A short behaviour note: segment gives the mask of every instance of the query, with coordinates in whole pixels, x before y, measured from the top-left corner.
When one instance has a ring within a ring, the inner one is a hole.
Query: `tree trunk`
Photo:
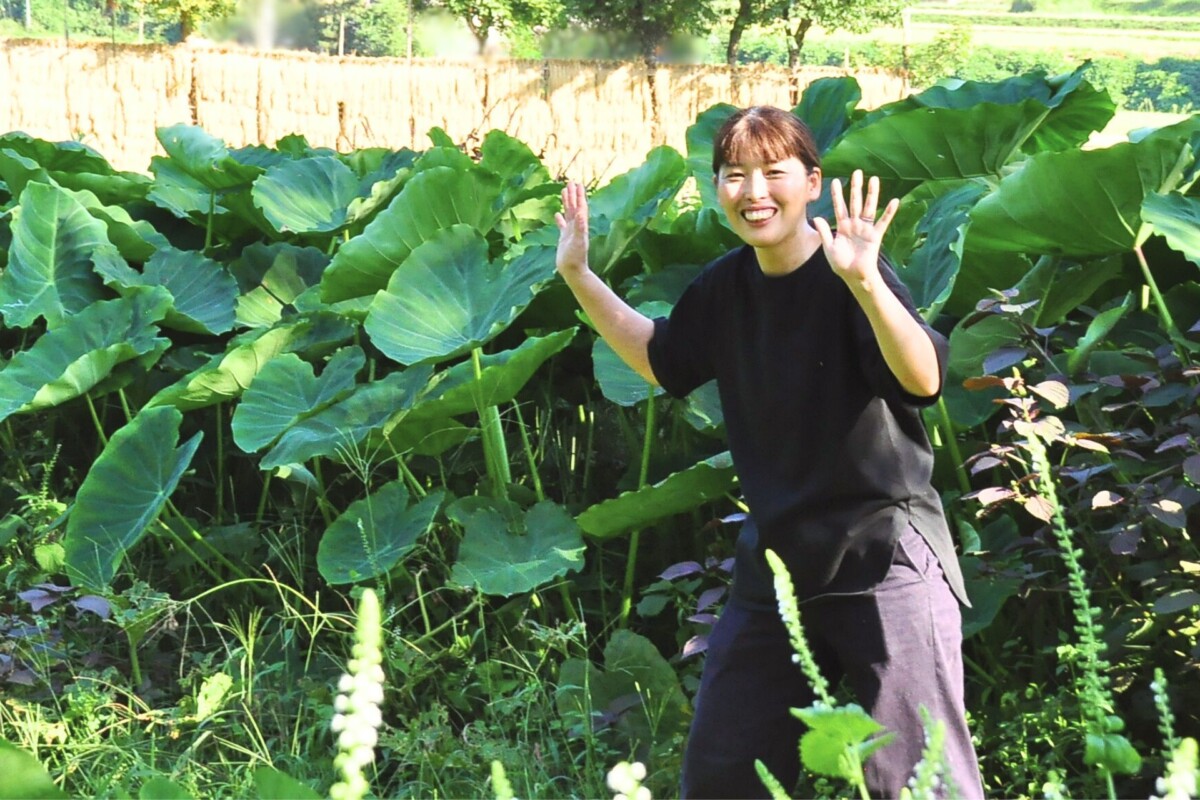
[[[799,58],[807,34],[815,22],[811,17],[799,20],[795,29],[791,32],[788,47],[789,68],[794,69],[798,67],[799,63]]]
[[[193,34],[195,27],[195,23],[191,14],[181,14],[180,21],[180,41],[185,42]]]
[[[753,0],[740,0],[738,11],[732,26],[726,55],[728,65],[732,67],[736,65],[742,36],[751,19]]]
[[[24,27],[28,32],[32,27],[32,13],[31,0],[25,0],[24,5],[24,20],[23,18]]]

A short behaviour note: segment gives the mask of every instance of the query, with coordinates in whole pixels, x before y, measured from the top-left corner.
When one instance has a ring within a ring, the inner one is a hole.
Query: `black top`
[[[763,552],[772,548],[788,566],[800,598],[867,592],[886,576],[900,532],[910,522],[928,541],[959,600],[968,602],[939,497],[930,483],[934,458],[919,410],[937,399],[910,396],[887,367],[866,315],[819,249],[803,266],[779,278],[763,274],[751,246],[742,246],[711,263],[685,291],[668,318],[657,318],[648,353],[654,375],[667,392],[681,398],[708,380],[717,379],[730,448],[750,514],[738,538],[733,600],[747,607],[775,607],[772,579]],[[944,381],[949,342],[919,318],[906,288],[885,261],[880,270],[888,286],[926,330],[934,344]]]

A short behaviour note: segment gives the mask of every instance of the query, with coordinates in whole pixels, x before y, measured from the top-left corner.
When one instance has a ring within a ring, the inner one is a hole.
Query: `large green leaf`
[[[169,341],[158,336],[158,330],[154,323],[162,319],[170,305],[170,296],[162,290],[143,290],[129,297],[95,303],[67,320],[63,325],[43,335],[29,349],[16,353],[0,372],[0,421],[17,412],[36,410],[56,406],[87,393],[110,375],[117,365],[134,359],[156,360],[169,345]]]
[[[273,167],[255,181],[252,191],[253,200],[276,230],[282,233],[326,233],[338,230],[348,223],[347,207],[359,195],[359,179],[342,161],[330,155],[283,162]]]
[[[231,155],[228,149],[221,140],[194,126],[181,124],[157,129],[156,135],[172,163],[207,189],[218,191],[247,187],[264,172],[261,168],[241,163]]]
[[[102,590],[110,584],[127,552],[139,541],[174,491],[200,443],[201,432],[176,449],[182,415],[176,408],[145,408],[129,423],[114,434],[80,486],[68,522],[64,545],[67,571],[74,583],[93,590]]]
[[[67,316],[77,313],[105,295],[101,279],[92,268],[96,258],[121,260],[114,246],[109,242],[104,224],[95,218],[67,191],[56,186],[35,182],[27,185],[13,214],[12,233],[13,237],[7,267],[0,277],[0,313],[9,327],[29,327],[39,317],[45,317],[48,327],[60,324]]]
[[[861,89],[853,76],[819,78],[805,88],[798,106],[792,112],[806,123],[811,131],[819,153],[825,153],[850,125],[852,113],[862,99]]]
[[[211,357],[207,362],[160,391],[149,400],[148,405],[172,405],[183,410],[201,408],[238,397],[250,386],[264,366],[282,352],[303,352],[311,348],[322,348],[342,343],[353,335],[355,329],[345,319],[332,314],[318,314],[263,331],[255,331],[233,339],[225,351]]]
[[[569,659],[563,663],[558,677],[555,701],[559,713],[574,729],[591,732],[599,728],[613,728],[620,734],[626,747],[632,752],[646,752],[669,746],[676,736],[684,735],[691,715],[690,705],[682,690],[677,672],[650,640],[629,630],[617,630],[605,646],[603,672],[588,660]]]
[[[674,474],[651,486],[625,493],[592,506],[578,516],[577,520],[584,533],[598,539],[611,538],[632,529],[644,527],[669,516],[691,510],[703,503],[727,493],[737,480],[729,452],[723,452],[680,472]]]
[[[229,331],[235,323],[235,306],[238,294],[237,282],[220,264],[194,251],[179,250],[169,246],[164,246],[156,251],[139,274],[122,263],[97,269],[110,283],[115,283],[123,289],[145,286],[161,286],[170,292],[173,302],[163,323],[165,327],[187,332],[205,334],[217,334]]]
[[[492,130],[485,136],[481,149],[480,166],[501,178],[501,193],[496,202],[500,208],[511,208],[528,200],[557,195],[561,185],[553,181],[546,167],[526,144],[500,130]]]
[[[93,192],[85,190],[76,191],[72,194],[92,215],[106,225],[108,238],[117,249],[121,256],[128,261],[143,263],[149,260],[158,250],[169,246],[168,240],[148,221],[133,218],[126,209],[118,205],[107,205]]]
[[[613,179],[589,198],[589,263],[598,274],[605,274],[620,260],[637,236],[677,195],[687,177],[687,166],[682,156],[670,147],[662,146],[651,150],[642,165]]]
[[[429,530],[443,500],[443,493],[437,490],[410,506],[408,491],[400,480],[385,485],[367,497],[353,503],[328,527],[320,542],[317,555],[317,564],[322,577],[331,584],[342,584],[368,580],[387,573],[407,554],[415,548],[417,540]]]
[[[0,775],[4,775],[4,780],[0,782],[0,800],[64,800],[68,796],[57,788],[50,776],[35,757],[4,740],[0,740]]]
[[[823,171],[829,176],[848,176],[855,168],[884,179],[907,181],[939,180],[998,175],[1047,113],[1046,107],[1035,99],[1010,105],[983,103],[963,108],[918,108],[877,118],[872,124],[850,129],[823,159]]]
[[[983,184],[971,183],[950,191],[933,201],[917,228],[918,234],[925,234],[925,240],[914,252],[905,267],[897,271],[912,294],[914,303],[926,318],[931,320],[936,316],[951,294],[961,265],[964,230],[969,222],[968,213],[987,191]]]
[[[246,248],[230,267],[242,293],[237,300],[236,323],[248,327],[268,327],[279,322],[286,312],[295,310],[298,298],[305,292],[319,284],[321,274],[329,262],[329,257],[318,249],[311,247],[301,247],[281,242],[268,245],[256,243]]]
[[[37,163],[48,171],[75,173],[92,173],[108,175],[113,174],[114,170],[104,157],[92,148],[81,142],[73,141],[51,142],[33,137],[18,130],[0,136],[0,148],[7,148]]]
[[[390,418],[411,408],[428,385],[432,372],[431,367],[413,367],[369,384],[361,385],[350,395],[313,415],[301,419],[282,433],[274,447],[263,457],[259,468],[267,469],[304,462],[315,457],[352,455],[367,435],[382,427]]]
[[[476,588],[485,594],[507,596],[531,591],[558,577],[582,568],[585,547],[576,523],[562,507],[550,501],[542,501],[525,512],[510,502],[480,497],[469,497],[458,500],[447,508],[447,515],[466,530],[450,579],[459,585]]]
[[[545,360],[563,349],[574,337],[577,330],[573,328],[541,337],[528,337],[515,349],[493,354],[485,354],[480,357],[481,372],[477,381],[472,363],[464,361],[441,373],[441,379],[399,423],[402,428],[408,421],[440,419],[477,411],[476,398],[486,406],[497,406],[511,402]]]
[[[386,287],[393,272],[416,248],[442,230],[458,224],[467,224],[483,234],[492,228],[498,215],[494,202],[500,193],[500,179],[492,172],[478,168],[456,170],[449,167],[434,167],[421,171],[408,181],[401,192],[384,211],[378,214],[359,236],[354,237],[340,248],[322,278],[321,287],[322,298],[329,303],[372,294]]]
[[[245,393],[234,414],[231,425],[234,441],[244,452],[254,452],[270,444],[275,438],[302,418],[310,416],[343,396],[354,388],[356,375],[365,364],[366,358],[360,347],[352,346],[338,351],[324,368],[319,378],[314,375],[312,366],[294,354],[286,353],[275,357],[265,365]]]
[[[869,738],[884,730],[883,726],[876,722],[858,705],[828,706],[819,703],[807,708],[793,710],[793,715],[801,719],[809,728],[801,737],[801,757],[806,768],[819,774],[851,781],[859,779],[861,775],[861,765],[869,753],[890,742],[894,734],[873,739]],[[857,757],[851,758],[850,754],[857,750]]]
[[[715,211],[719,220],[724,224],[724,214],[720,209],[713,180],[712,164],[714,139],[718,130],[733,113],[738,110],[736,106],[723,103],[713,106],[701,113],[694,124],[688,127],[685,136],[687,151],[687,167],[689,174],[693,177],[704,208]]]
[[[1153,226],[1156,232],[1163,236],[1171,247],[1180,252],[1193,263],[1200,267],[1200,201],[1175,193],[1170,194],[1151,194],[1146,197],[1142,206],[1143,220]]]
[[[972,221],[965,246],[969,250],[1054,254],[1085,258],[1130,251],[1143,237],[1141,212],[1144,199],[1149,194],[1168,191],[1176,187],[1191,159],[1190,148],[1176,140],[1166,137],[1146,139],[1138,143],[1120,143],[1108,149],[1035,154],[1019,170],[1004,178],[996,191],[979,201],[971,213]]]
[[[372,302],[364,326],[374,345],[390,358],[402,364],[449,359],[479,347],[504,330],[529,303],[535,294],[554,276],[554,257],[549,248],[529,248],[508,262],[487,262],[488,246],[482,235],[467,225],[456,225],[437,233],[415,249],[391,277],[386,292],[379,293]]]

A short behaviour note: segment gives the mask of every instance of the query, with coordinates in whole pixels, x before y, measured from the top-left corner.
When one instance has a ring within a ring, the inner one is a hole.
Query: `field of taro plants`
[[[163,151],[144,174],[118,172],[87,146],[4,134],[0,148],[0,797],[587,797],[674,793],[708,632],[726,598],[732,542],[744,509],[712,386],[681,402],[650,391],[595,335],[553,269],[560,182],[524,144],[496,130],[464,145],[433,129],[428,150],[330,152],[297,137],[233,150],[195,126],[160,129]],[[951,336],[950,380],[926,419],[937,453],[936,479],[956,535],[974,607],[964,612],[968,702],[988,793],[998,797],[1185,797],[1195,794],[1200,705],[1200,182],[1200,115],[1102,150],[1081,147],[1115,112],[1081,72],[941,85],[869,112],[852,77],[814,82],[794,111],[815,130],[827,180],[861,167],[903,202],[884,246],[928,321]],[[590,190],[591,266],[651,316],[665,313],[698,269],[737,243],[716,207],[709,171],[711,136],[732,107],[715,106],[695,120],[685,154],[659,147],[636,169]],[[871,748],[834,720],[805,749],[804,797],[855,794],[846,754]],[[934,736],[913,795],[926,797],[939,764]]]

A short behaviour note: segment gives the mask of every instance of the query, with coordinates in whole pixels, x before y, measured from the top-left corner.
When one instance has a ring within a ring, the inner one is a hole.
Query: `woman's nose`
[[[747,194],[752,198],[758,198],[765,197],[767,193],[767,182],[764,174],[759,170],[754,170],[747,176],[746,187]]]

